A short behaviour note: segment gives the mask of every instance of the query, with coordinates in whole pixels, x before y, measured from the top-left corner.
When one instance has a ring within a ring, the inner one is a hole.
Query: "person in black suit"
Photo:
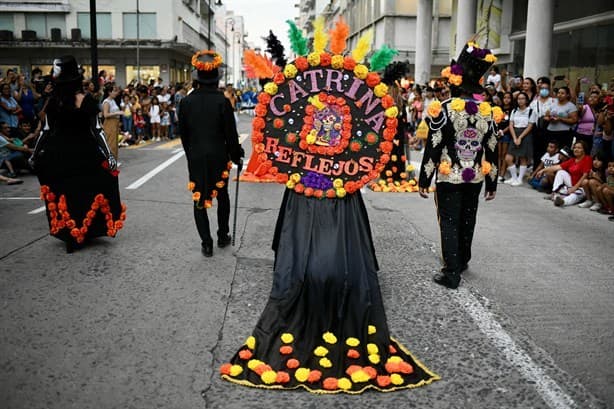
[[[464,47],[458,60],[442,71],[442,75],[447,76],[453,98],[441,102],[434,102],[424,110],[429,114],[426,120],[429,129],[419,179],[419,192],[422,197],[427,198],[432,178],[436,174],[436,189],[435,198],[441,237],[443,269],[433,277],[436,283],[455,290],[460,282],[462,272],[467,269],[471,254],[471,245],[475,226],[479,195],[483,184],[485,184],[485,197],[487,201],[495,198],[498,171],[496,166],[498,162],[496,129],[494,117],[498,116],[497,110],[493,110],[488,102],[476,101],[473,96],[482,93],[483,89],[479,84],[480,79],[496,59],[489,50],[479,48],[471,42]]]
[[[187,159],[190,180],[189,187],[193,194],[195,223],[201,240],[202,252],[207,257],[211,257],[213,252],[213,242],[206,210],[211,204],[213,198],[217,198],[218,206],[217,214],[218,220],[217,243],[220,248],[225,247],[231,243],[229,228],[230,202],[227,185],[229,166],[229,160],[239,165],[244,153],[239,142],[233,110],[228,99],[217,89],[220,78],[221,57],[216,52],[204,51],[196,54],[192,64],[197,68],[193,72],[193,78],[199,85],[192,93],[181,100],[179,112],[179,131]]]

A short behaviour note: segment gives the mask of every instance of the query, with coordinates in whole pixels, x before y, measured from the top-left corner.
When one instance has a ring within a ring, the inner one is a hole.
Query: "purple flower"
[[[470,115],[472,115],[478,112],[478,108],[477,104],[473,101],[469,100],[470,101],[466,101],[465,106],[465,111]]]
[[[473,180],[475,176],[475,172],[473,168],[464,168],[462,172],[462,177],[463,181],[467,183],[472,181]]]
[[[462,66],[458,64],[455,64],[451,66],[451,73],[455,75],[463,75],[463,70]]]
[[[303,178],[303,183],[305,187],[310,187],[316,189],[327,190],[332,187],[332,183],[329,178],[323,175],[313,172],[308,172]]]

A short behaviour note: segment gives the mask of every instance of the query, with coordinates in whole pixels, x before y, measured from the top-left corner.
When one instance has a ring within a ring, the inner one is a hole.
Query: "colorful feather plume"
[[[290,27],[289,32],[289,38],[291,43],[291,47],[294,52],[297,56],[303,56],[308,54],[307,39],[303,35],[301,31],[292,20],[287,20],[287,22]]]
[[[272,61],[261,55],[256,53],[252,50],[246,50],[244,53],[244,64],[246,67],[246,74],[251,74],[258,78],[272,78],[274,74],[272,67]]]
[[[314,30],[314,35],[313,46],[314,52],[318,54],[323,53],[328,43],[329,37],[325,30],[324,16],[320,16],[315,19],[313,24]]]
[[[349,24],[348,26],[341,17],[336,23],[334,28],[330,30],[330,49],[333,54],[342,54],[346,47],[346,42],[350,32]]]
[[[383,70],[386,66],[392,62],[394,56],[398,54],[397,50],[389,48],[388,46],[384,45],[371,56],[370,61],[370,70],[375,72]]]
[[[371,49],[371,45],[373,41],[373,30],[369,28],[359,39],[355,48],[351,53],[355,61],[359,63],[362,62]]]
[[[287,61],[285,55],[285,50],[283,45],[274,33],[270,29],[269,36],[265,38],[267,43],[267,47],[266,51],[271,54],[272,60],[276,65],[282,68],[286,65]]]

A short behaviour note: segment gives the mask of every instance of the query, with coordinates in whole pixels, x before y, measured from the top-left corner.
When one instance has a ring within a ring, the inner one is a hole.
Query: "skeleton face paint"
[[[476,129],[472,128],[468,128],[458,133],[457,134],[457,141],[455,145],[459,159],[463,161],[471,161],[475,160],[476,155],[482,148],[478,135],[479,135]]]

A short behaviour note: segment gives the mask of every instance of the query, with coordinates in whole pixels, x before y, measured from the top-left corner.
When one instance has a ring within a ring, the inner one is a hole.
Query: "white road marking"
[[[183,147],[180,147],[175,149],[170,153],[177,153],[183,151]]]
[[[173,163],[180,158],[186,154],[182,151],[177,153],[167,160],[161,164],[127,187],[125,188],[131,190],[137,189],[157,174]]]
[[[44,212],[46,209],[46,207],[44,206],[42,206],[27,213],[32,215]]]
[[[521,347],[517,345],[511,337],[496,320],[492,313],[487,310],[467,289],[460,289],[452,295],[456,300],[472,318],[476,323],[478,327],[505,357],[520,373],[526,380],[534,382],[535,388],[549,407],[553,409],[569,409],[578,408],[576,402],[540,367],[532,359]]]
[[[0,200],[40,200],[40,197],[0,197]]]

